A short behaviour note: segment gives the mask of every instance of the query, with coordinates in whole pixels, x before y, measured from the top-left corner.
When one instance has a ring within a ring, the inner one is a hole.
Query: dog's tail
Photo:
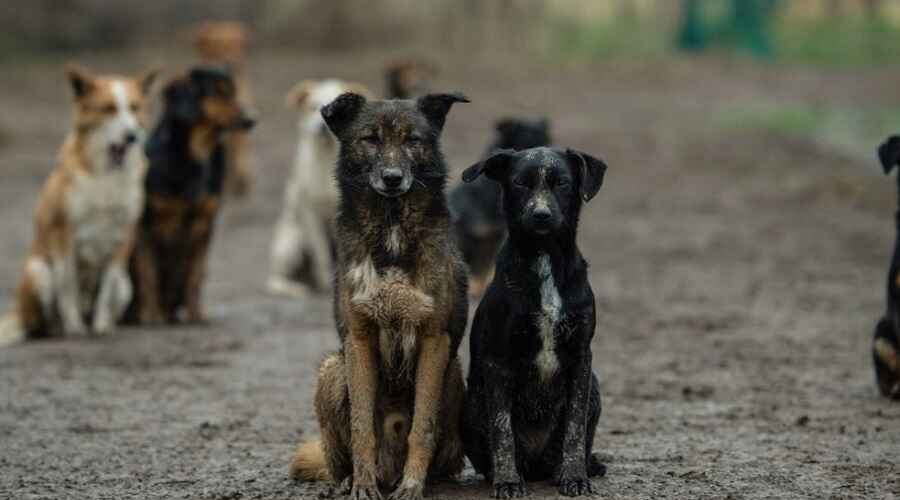
[[[324,450],[322,444],[321,439],[306,441],[299,445],[289,466],[289,471],[290,475],[293,479],[307,481],[325,481],[330,479],[330,475],[327,468]]]
[[[19,317],[15,312],[11,312],[0,317],[0,347],[4,347],[22,342],[25,338],[25,330]]]

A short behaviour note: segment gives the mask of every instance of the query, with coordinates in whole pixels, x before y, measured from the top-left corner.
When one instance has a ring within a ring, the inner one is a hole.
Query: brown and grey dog
[[[219,68],[199,67],[170,82],[164,90],[164,112],[146,147],[149,167],[145,182],[146,202],[140,222],[136,246],[131,263],[131,270],[135,286],[135,297],[126,319],[143,323],[175,322],[182,320],[199,323],[205,319],[202,306],[201,292],[206,270],[206,261],[220,202],[229,151],[223,140],[225,133],[236,130],[247,131],[255,123],[238,101],[233,81],[228,72]]]
[[[411,99],[424,94],[430,90],[433,80],[438,76],[438,70],[436,66],[429,62],[417,59],[399,60],[389,63],[385,71],[386,94],[387,99]]]
[[[290,467],[292,476],[303,479],[329,479],[354,498],[371,499],[382,497],[379,488],[394,488],[391,499],[421,499],[427,479],[456,475],[464,465],[458,426],[464,388],[457,350],[464,334],[467,315],[466,269],[451,239],[445,192],[447,170],[438,141],[448,111],[455,102],[468,102],[462,95],[432,94],[413,100],[368,101],[359,94],[344,94],[321,110],[326,122],[341,144],[336,173],[341,196],[337,228],[337,255],[335,314],[342,350],[327,357],[320,368],[315,404],[322,440],[301,445]]]
[[[271,270],[267,285],[271,292],[299,296],[309,291],[320,292],[330,289],[333,281],[334,228],[339,196],[333,173],[338,155],[338,142],[323,120],[320,109],[345,92],[355,92],[368,97],[371,93],[360,84],[344,82],[336,79],[318,81],[310,80],[300,81],[287,95],[287,105],[298,110],[298,138],[293,169],[285,189],[283,209],[276,225],[271,251]]]
[[[0,343],[8,343],[28,337],[63,335],[106,334],[111,332],[131,298],[132,286],[127,273],[127,264],[134,240],[135,225],[140,215],[144,198],[142,186],[146,170],[146,161],[142,152],[144,103],[155,76],[155,71],[136,78],[107,75],[96,76],[84,69],[72,66],[67,69],[67,76],[74,94],[74,124],[60,151],[57,165],[45,183],[37,204],[34,222],[34,238],[19,286],[16,313],[8,317],[0,334]]]
[[[877,384],[882,395],[900,401],[900,332],[900,283],[900,210],[898,210],[895,221],[897,236],[895,240],[894,251],[887,277],[887,305],[885,313],[876,325],[872,346],[872,352]],[[900,136],[895,135],[888,138],[877,150],[885,174],[889,174],[900,162]],[[898,178],[898,186],[900,186],[900,178]]]
[[[203,64],[228,67],[234,79],[238,100],[241,105],[249,109],[253,104],[253,96],[245,67],[246,51],[250,37],[247,29],[241,22],[210,22],[198,23],[194,30],[194,46]],[[255,157],[246,131],[234,130],[225,134],[223,141],[227,161],[223,190],[227,197],[241,198],[246,197],[253,185],[255,174]]]

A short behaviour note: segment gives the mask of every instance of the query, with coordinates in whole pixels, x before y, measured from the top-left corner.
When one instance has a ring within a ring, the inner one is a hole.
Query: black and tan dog
[[[872,347],[877,384],[882,395],[895,399],[900,400],[900,333],[900,265],[900,237],[896,241],[887,280],[887,310],[876,326]],[[878,148],[878,154],[885,173],[889,174],[894,167],[900,162],[900,136],[892,136]],[[896,228],[900,235],[900,209],[896,217]],[[900,176],[897,183],[900,185]]]
[[[149,167],[145,183],[146,201],[138,232],[137,242],[130,266],[136,294],[128,315],[128,320],[148,323],[185,321],[198,322],[205,320],[201,300],[201,290],[206,270],[206,259],[220,202],[227,159],[222,139],[224,132],[232,130],[248,130],[255,123],[238,102],[233,80],[227,72],[213,67],[200,67],[169,83],[164,91],[165,108],[161,119],[146,145]]]
[[[366,101],[362,95],[346,93],[321,110],[326,122],[341,144],[336,172],[341,197],[337,222],[337,248],[335,314],[342,350],[325,358],[320,368],[315,404],[322,440],[301,444],[290,467],[292,476],[308,480],[329,478],[354,498],[381,498],[379,487],[394,488],[391,499],[421,499],[427,478],[450,476],[460,472],[464,462],[457,424],[464,390],[460,365],[456,353],[464,333],[467,318],[466,271],[449,235],[449,215],[444,193],[447,171],[438,142],[447,112],[455,102],[468,102],[462,95],[430,94],[415,100]]]
[[[390,62],[385,69],[386,98],[391,99],[412,99],[427,93],[431,87],[433,80],[438,76],[438,68],[430,62],[418,59],[406,59]]]
[[[600,160],[578,151],[535,147],[518,153],[511,150],[499,151],[463,172],[463,180],[470,183],[483,174],[501,185],[509,235],[497,259],[496,274],[476,312],[471,331],[471,362],[462,428],[465,451],[477,471],[493,482],[495,498],[522,497],[526,492],[525,481],[554,479],[563,495],[574,496],[592,493],[589,477],[605,474],[605,468],[590,451],[601,410],[598,382],[592,371],[590,346],[595,327],[595,302],[587,275],[587,265],[576,244],[577,225],[582,204],[592,199],[601,187],[606,167]]]
[[[469,268],[470,280],[469,292],[471,297],[480,297],[492,277],[495,258],[506,234],[506,223],[500,207],[501,190],[498,184],[482,176],[471,183],[462,183],[450,191],[449,199],[454,233],[465,261]],[[487,154],[502,149],[522,150],[537,147],[550,145],[549,125],[547,119],[533,120],[506,118],[496,122],[496,140],[489,148]]]

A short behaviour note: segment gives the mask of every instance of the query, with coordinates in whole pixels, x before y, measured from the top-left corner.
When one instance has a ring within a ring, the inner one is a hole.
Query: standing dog
[[[600,160],[578,151],[538,148],[518,152],[502,150],[464,171],[463,180],[469,183],[483,174],[501,185],[509,235],[497,259],[496,274],[476,312],[471,331],[471,364],[463,420],[463,439],[466,452],[476,470],[494,483],[494,498],[522,497],[526,492],[524,481],[554,479],[562,495],[573,496],[591,494],[590,477],[604,474],[605,468],[590,451],[601,409],[598,381],[591,368],[592,353],[590,347],[595,327],[595,299],[587,277],[587,265],[575,242],[581,204],[593,198],[600,189],[606,167]]]
[[[498,184],[486,178],[482,177],[470,183],[461,183],[450,192],[449,201],[452,216],[454,233],[470,273],[470,284],[469,289],[471,297],[480,297],[493,275],[494,263],[497,252],[506,235],[506,225],[500,206],[501,191]],[[499,149],[507,149],[520,150],[549,145],[551,142],[548,123],[546,119],[532,121],[512,118],[507,118],[496,122],[497,139],[488,150],[488,154]]]
[[[434,79],[439,74],[436,66],[426,61],[413,59],[395,61],[389,64],[385,71],[386,95],[387,99],[412,99],[428,92]]]
[[[287,106],[299,109],[298,138],[293,171],[285,189],[283,210],[276,226],[271,251],[271,269],[267,287],[273,292],[301,296],[308,288],[315,292],[330,289],[333,280],[334,226],[338,203],[338,193],[333,172],[338,157],[338,142],[323,120],[320,109],[345,92],[354,92],[368,96],[369,92],[362,85],[330,79],[321,81],[306,80],[299,83],[287,94]]]
[[[897,239],[888,275],[887,286],[887,312],[879,321],[876,327],[872,346],[874,363],[877,383],[882,395],[895,399],[900,400],[900,337],[898,333],[900,326],[900,239]],[[892,136],[878,148],[878,154],[885,173],[889,174],[894,167],[900,162],[900,136]],[[900,210],[896,218],[896,229],[900,232]]]
[[[131,266],[136,292],[129,318],[143,323],[174,322],[179,320],[183,308],[188,322],[200,322],[205,320],[200,297],[206,269],[206,260],[221,196],[228,151],[223,142],[223,135],[229,131],[250,129],[254,122],[238,102],[233,81],[227,72],[213,68],[195,68],[187,75],[170,82],[164,90],[164,112],[146,147],[149,167],[145,185],[147,196]]]
[[[204,22],[196,26],[194,34],[194,46],[203,64],[228,67],[234,80],[238,101],[243,106],[249,108],[253,102],[253,97],[245,66],[245,54],[249,38],[247,30],[243,24],[236,22]],[[223,141],[225,150],[226,164],[224,183],[224,191],[227,196],[242,198],[248,194],[254,183],[255,161],[246,130],[232,130],[225,134]]]
[[[342,350],[325,358],[320,368],[315,404],[322,439],[300,446],[291,465],[292,476],[307,479],[329,478],[357,499],[381,498],[379,487],[394,487],[392,499],[421,499],[426,479],[454,475],[462,469],[464,463],[458,429],[459,413],[464,391],[461,369],[456,353],[464,333],[468,310],[465,267],[449,236],[449,216],[444,193],[447,171],[438,143],[447,113],[454,102],[468,102],[462,95],[430,94],[413,101],[368,101],[359,94],[344,94],[322,110],[324,119],[341,143],[337,172],[341,197],[337,228],[337,258],[335,313]]]
[[[134,240],[135,225],[143,205],[142,185],[146,170],[146,161],[142,153],[144,104],[156,72],[151,72],[142,77],[97,76],[75,66],[67,68],[67,76],[75,97],[73,126],[60,151],[57,165],[45,183],[37,204],[34,222],[34,238],[18,289],[17,310],[0,336],[0,343],[16,342],[25,336],[82,335],[87,333],[104,334],[111,332],[131,298],[132,286],[127,274],[127,262]]]

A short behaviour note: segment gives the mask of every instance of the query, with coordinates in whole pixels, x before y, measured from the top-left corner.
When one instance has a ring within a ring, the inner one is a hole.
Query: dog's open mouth
[[[122,142],[124,143],[112,144],[109,147],[109,154],[112,166],[116,168],[120,168],[123,167],[125,158],[127,154],[130,144],[126,142]]]

